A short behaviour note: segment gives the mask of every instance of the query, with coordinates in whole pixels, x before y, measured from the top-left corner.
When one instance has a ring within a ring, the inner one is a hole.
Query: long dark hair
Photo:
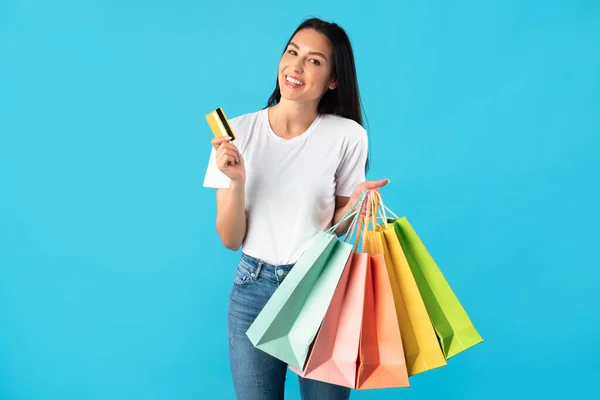
[[[362,105],[359,92],[353,51],[349,38],[344,29],[334,23],[327,22],[317,18],[310,18],[301,23],[291,36],[286,45],[282,54],[286,51],[290,41],[301,29],[312,29],[326,36],[330,41],[333,52],[333,63],[332,73],[337,82],[335,90],[327,90],[321,99],[318,108],[318,114],[333,114],[353,120],[363,127],[362,110]],[[282,99],[277,76],[275,88],[268,100],[267,107],[274,106]],[[369,169],[369,160],[367,156],[365,171]]]

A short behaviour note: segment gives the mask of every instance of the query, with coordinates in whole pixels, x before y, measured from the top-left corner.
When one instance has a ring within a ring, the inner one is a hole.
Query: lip
[[[284,78],[285,86],[292,89],[297,89],[302,87],[306,85],[305,84],[302,80],[297,77],[292,75],[288,75],[284,74]],[[303,85],[297,85],[290,82],[287,79],[288,76],[293,79],[303,82]]]

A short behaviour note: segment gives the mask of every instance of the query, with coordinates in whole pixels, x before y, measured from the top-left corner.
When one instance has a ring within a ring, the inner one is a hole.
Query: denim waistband
[[[274,265],[257,258],[248,255],[242,252],[241,256],[240,265],[239,267],[246,270],[250,274],[253,279],[264,278],[277,282],[281,282],[290,271],[295,264]]]

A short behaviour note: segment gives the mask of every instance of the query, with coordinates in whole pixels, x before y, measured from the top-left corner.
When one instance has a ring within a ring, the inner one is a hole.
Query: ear
[[[334,78],[330,83],[328,87],[329,87],[330,90],[333,90],[337,88],[337,80]]]

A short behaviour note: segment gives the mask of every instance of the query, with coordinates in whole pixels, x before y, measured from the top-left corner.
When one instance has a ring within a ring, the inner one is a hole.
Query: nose
[[[292,62],[290,66],[291,66],[294,72],[300,73],[303,71],[302,66],[302,59],[301,61],[300,57],[296,57],[294,61]]]

